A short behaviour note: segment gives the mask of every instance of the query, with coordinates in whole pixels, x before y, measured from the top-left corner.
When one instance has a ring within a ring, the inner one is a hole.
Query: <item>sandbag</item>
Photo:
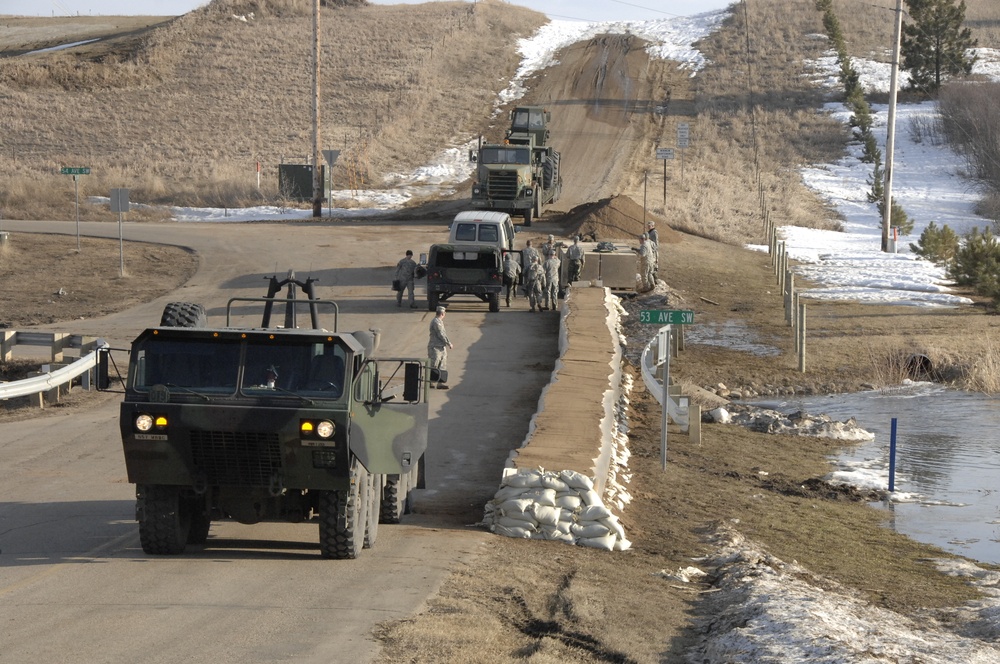
[[[560,508],[551,506],[539,505],[536,504],[533,511],[534,517],[537,522],[542,525],[555,526],[561,520],[562,512]]]
[[[570,487],[582,490],[592,490],[594,485],[592,480],[588,477],[578,472],[570,470],[564,470],[560,472],[560,478]]]
[[[574,511],[582,506],[582,499],[577,495],[564,495],[566,496],[557,497],[556,502],[556,506],[560,508]]]
[[[542,487],[542,474],[535,470],[530,470],[526,471],[521,471],[513,475],[508,476],[503,480],[503,484],[507,486],[524,488],[529,487]]]
[[[582,538],[595,538],[607,536],[611,534],[611,530],[606,526],[598,522],[591,522],[587,523],[574,523],[571,528],[571,533],[577,537]]]
[[[608,535],[604,537],[584,538],[577,539],[577,543],[582,546],[610,551],[614,550],[616,538],[614,535]]]
[[[541,505],[551,506],[555,507],[556,494],[554,490],[537,488],[535,489],[527,489],[521,494],[521,498],[530,499]]]
[[[529,520],[516,518],[515,516],[502,516],[495,519],[495,523],[500,526],[507,528],[523,528],[529,531],[537,530],[537,523],[532,519]]]
[[[612,516],[612,513],[603,504],[589,504],[584,507],[577,516],[579,521],[595,521]]]
[[[522,498],[516,498],[504,502],[497,507],[501,513],[512,513],[510,512],[524,513],[528,512],[534,504],[533,500]]]
[[[510,528],[499,525],[494,525],[491,530],[496,534],[513,538],[531,538],[531,531],[527,529],[518,527],[512,527]]]
[[[592,490],[581,491],[580,496],[584,505],[590,506],[593,505],[603,505],[603,502],[597,492],[591,489]]]

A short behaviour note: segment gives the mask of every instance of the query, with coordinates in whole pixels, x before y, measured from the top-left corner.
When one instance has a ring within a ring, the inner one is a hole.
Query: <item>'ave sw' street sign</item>
[[[639,322],[644,323],[661,325],[676,324],[690,324],[694,322],[694,312],[690,310],[640,310]]]

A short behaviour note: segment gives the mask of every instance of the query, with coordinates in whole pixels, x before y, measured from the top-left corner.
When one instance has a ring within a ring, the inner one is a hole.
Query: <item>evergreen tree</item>
[[[965,19],[966,5],[964,0],[957,5],[954,0],[905,0],[913,23],[903,24],[902,46],[903,68],[910,72],[912,89],[932,93],[939,90],[944,79],[955,76],[964,76],[970,73],[975,60],[974,56],[967,55],[968,50],[976,47],[977,43],[972,37],[970,28],[962,28]]]

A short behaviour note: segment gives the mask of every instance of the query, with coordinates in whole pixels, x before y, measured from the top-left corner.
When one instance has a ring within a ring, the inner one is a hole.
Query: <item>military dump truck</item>
[[[471,295],[489,304],[489,312],[498,312],[500,295],[502,288],[502,252],[498,246],[481,244],[435,244],[430,247],[426,268],[427,274],[427,294],[428,310],[434,311],[440,302],[447,300],[456,295]]]
[[[523,216],[525,226],[531,226],[533,218],[540,216],[544,206],[557,202],[561,192],[562,182],[559,167],[560,154],[548,144],[550,112],[541,107],[523,106],[514,108],[511,113],[511,125],[502,144],[480,144],[477,150],[470,152],[470,160],[476,163],[475,180],[472,187],[471,207],[506,212],[512,216]]]
[[[407,509],[410,491],[419,487],[427,439],[426,360],[414,358],[377,358],[378,330],[344,333],[337,331],[335,302],[315,298],[313,279],[298,281],[291,272],[284,281],[271,276],[267,297],[230,299],[224,327],[209,327],[203,306],[191,303],[168,303],[158,326],[144,330],[132,343],[119,421],[129,482],[136,484],[136,510],[141,546],[147,554],[181,554],[188,544],[205,544],[212,521],[233,520],[245,524],[279,521],[318,523],[320,552],[323,558],[351,559],[375,543],[379,522],[397,522]],[[260,328],[230,327],[232,304],[238,301],[263,302],[264,311]],[[321,304],[334,311],[333,332],[319,328],[317,313]],[[297,329],[295,305],[309,305],[312,329]],[[270,327],[273,305],[285,306],[284,327]],[[298,288],[309,297],[297,300]],[[286,298],[278,295],[287,286]]]

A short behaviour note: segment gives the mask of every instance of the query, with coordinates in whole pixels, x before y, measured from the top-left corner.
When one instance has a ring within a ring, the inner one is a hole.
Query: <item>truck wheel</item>
[[[369,473],[355,457],[351,462],[350,479],[350,488],[345,490],[321,491],[319,497],[319,535],[321,556],[325,558],[342,559],[354,559],[360,554],[363,544],[368,515],[369,500],[366,496],[370,490]]]
[[[438,305],[438,293],[430,292],[432,293],[428,293],[428,311],[435,311]]]
[[[156,555],[175,555],[183,553],[188,540],[191,524],[191,511],[181,498],[181,491],[179,487],[156,485],[137,485],[136,491],[137,501],[137,517],[139,524],[140,545],[145,553]]]
[[[202,328],[207,327],[207,315],[203,306],[198,304],[183,302],[173,302],[167,304],[162,313],[160,324],[161,327],[169,327]]]
[[[488,296],[489,312],[499,312],[500,308],[499,303],[499,293],[489,293]]]
[[[386,475],[380,509],[380,523],[396,524],[400,522],[400,518],[406,511],[406,506],[409,487],[408,474],[401,475],[397,474]]]
[[[524,221],[524,225],[527,227],[531,227],[532,223],[532,219],[534,211],[534,205],[525,210],[523,215]]]
[[[190,527],[187,539],[188,544],[200,545],[206,543],[210,529],[211,521],[207,503],[205,496],[196,496],[184,502],[186,508],[190,514]]]
[[[378,475],[372,474],[370,477],[370,485],[368,495],[369,504],[363,548],[371,548],[375,545],[380,518],[381,504],[385,479],[386,475]]]

